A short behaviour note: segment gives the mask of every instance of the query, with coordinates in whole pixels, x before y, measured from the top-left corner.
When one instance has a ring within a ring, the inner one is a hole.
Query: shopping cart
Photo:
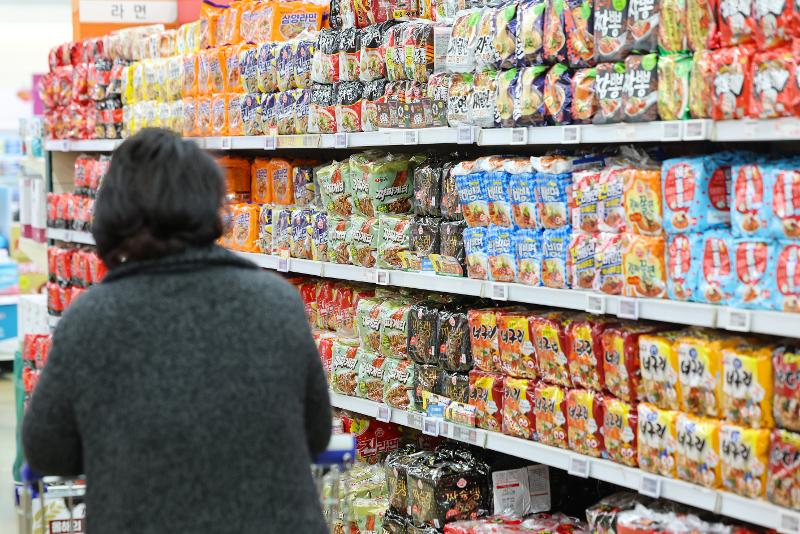
[[[323,511],[328,531],[332,533],[344,532],[350,518],[350,507],[346,497],[346,491],[350,469],[356,457],[356,444],[355,437],[351,434],[334,434],[331,438],[326,451],[317,457],[312,465],[312,471]]]
[[[18,534],[83,534],[85,530],[85,507],[84,500],[86,488],[84,479],[66,479],[59,477],[41,477],[25,464],[21,470],[23,484],[16,486],[18,517]]]

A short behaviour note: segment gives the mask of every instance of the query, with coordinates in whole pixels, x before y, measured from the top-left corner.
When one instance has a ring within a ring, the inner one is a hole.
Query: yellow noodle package
[[[763,498],[765,494],[767,469],[769,460],[768,451],[770,440],[770,431],[766,429],[752,429],[725,423],[721,425],[720,436],[720,446],[722,482],[724,488],[734,493],[751,498]]]
[[[773,428],[774,424],[772,404],[773,398],[773,388],[772,349],[768,347],[753,349],[758,343],[744,341],[737,346],[727,348],[722,351],[722,391],[721,416],[729,422],[752,428]]]
[[[738,338],[727,338],[712,330],[694,329],[689,333],[676,340],[676,349],[678,354],[681,401],[681,407],[682,411],[701,416],[712,417],[717,417],[721,414],[719,409],[722,383],[721,371],[722,359],[722,349],[734,346]]]
[[[679,379],[680,371],[676,341],[681,335],[680,331],[663,333],[645,334],[639,338],[639,361],[641,372],[641,384],[645,400],[662,409],[680,410],[681,386]]]
[[[678,478],[710,488],[717,488],[721,486],[721,466],[719,446],[720,428],[720,420],[679,413],[676,420],[676,459]]]
[[[642,470],[675,479],[677,474],[676,465],[676,448],[677,444],[676,423],[678,412],[669,410],[662,410],[652,405],[642,402],[638,406],[638,455],[639,465]]]

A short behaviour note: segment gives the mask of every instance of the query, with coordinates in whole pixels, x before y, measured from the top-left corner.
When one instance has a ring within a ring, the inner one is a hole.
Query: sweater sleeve
[[[26,460],[33,469],[43,475],[76,476],[82,474],[83,470],[81,437],[77,425],[74,406],[75,387],[73,359],[70,353],[74,346],[65,334],[68,324],[63,320],[55,332],[53,345],[23,420],[22,441]]]

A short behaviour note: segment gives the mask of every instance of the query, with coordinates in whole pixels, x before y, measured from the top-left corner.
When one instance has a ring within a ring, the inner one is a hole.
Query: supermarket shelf
[[[0,306],[17,305],[20,299],[20,295],[0,295]]]
[[[263,150],[319,148],[338,149],[386,146],[451,144],[475,144],[484,146],[535,145],[550,145],[592,143],[664,142],[695,141],[777,141],[800,140],[800,118],[781,118],[783,119],[715,121],[704,119],[680,121],[661,121],[599,125],[581,125],[514,128],[478,129],[470,127],[442,127],[418,129],[383,129],[373,132],[263,136],[202,137],[190,138],[203,148],[211,150]],[[47,140],[45,146],[46,150],[65,152],[111,152],[122,140]]]
[[[95,244],[93,236],[88,232],[84,232],[65,229],[51,228],[47,228],[47,238],[60,241],[68,242],[91,245]]]
[[[800,532],[800,513],[776,506],[765,501],[745,498],[723,491],[713,490],[686,482],[649,474],[635,468],[522,439],[442,421],[431,427],[430,420],[420,414],[394,409],[387,409],[386,405],[363,399],[330,393],[332,406],[421,430],[427,421],[426,433],[436,428],[433,433],[470,444],[566,470],[576,475],[590,477],[640,491],[651,496],[657,496],[690,505],[736,519],[775,529],[780,532],[794,534]]]
[[[280,257],[264,254],[239,252],[240,255],[267,269],[345,280],[436,291],[461,295],[486,297],[493,299],[614,315],[629,319],[645,319],[687,325],[724,328],[733,331],[758,333],[790,337],[800,337],[800,314],[766,311],[732,309],[725,307],[660,299],[629,298],[606,295],[580,290],[571,290],[534,287],[513,283],[496,283],[467,278],[439,276],[431,273],[424,273],[371,269],[357,266]]]

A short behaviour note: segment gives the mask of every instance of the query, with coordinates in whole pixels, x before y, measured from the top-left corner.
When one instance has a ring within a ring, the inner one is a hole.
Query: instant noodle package
[[[637,441],[638,427],[638,416],[637,405],[628,403],[617,399],[612,396],[601,396],[603,422],[601,432],[604,449],[601,456],[613,461],[634,467],[638,465],[638,445]]]
[[[765,494],[769,460],[768,453],[771,432],[767,429],[751,429],[723,423],[720,429],[720,448],[722,487],[731,492],[751,498],[763,498]]]
[[[502,311],[497,313],[497,325],[500,355],[499,366],[503,373],[511,376],[534,379],[538,377],[539,370],[536,351],[530,336],[529,319],[533,314],[529,313],[506,311]]]
[[[604,424],[603,395],[591,390],[571,389],[566,393],[568,442],[570,449],[589,456],[600,457],[604,451],[604,438],[602,430]]]
[[[536,429],[539,442],[548,445],[568,449],[569,445],[568,437],[567,396],[565,389],[558,386],[540,383],[535,387],[534,400],[534,415],[536,423]]]
[[[716,420],[679,413],[675,422],[676,448],[676,461],[678,478],[711,488],[721,487],[720,426],[720,422]]]
[[[568,387],[572,385],[569,372],[567,354],[569,347],[568,329],[573,317],[566,313],[552,312],[550,313],[531,316],[528,320],[531,338],[539,365],[539,376],[543,381]]]
[[[732,423],[752,428],[772,428],[775,424],[773,416],[773,384],[772,351],[771,347],[753,348],[754,342],[734,339],[729,346],[722,350],[722,390],[720,406],[725,419]]]
[[[772,358],[772,364],[774,383],[773,414],[776,426],[794,431],[800,430],[800,398],[797,393],[798,383],[797,379],[800,375],[800,356],[795,346],[789,345],[775,349]]]
[[[476,369],[469,372],[469,404],[476,407],[476,427],[488,430],[501,431],[503,427],[505,414],[504,408],[505,396],[504,388],[505,378],[501,375],[486,372]]]
[[[776,429],[771,434],[769,454],[769,461],[766,484],[766,495],[769,502],[797,510],[800,509],[800,464],[797,460],[800,456],[800,434],[784,430]]]

